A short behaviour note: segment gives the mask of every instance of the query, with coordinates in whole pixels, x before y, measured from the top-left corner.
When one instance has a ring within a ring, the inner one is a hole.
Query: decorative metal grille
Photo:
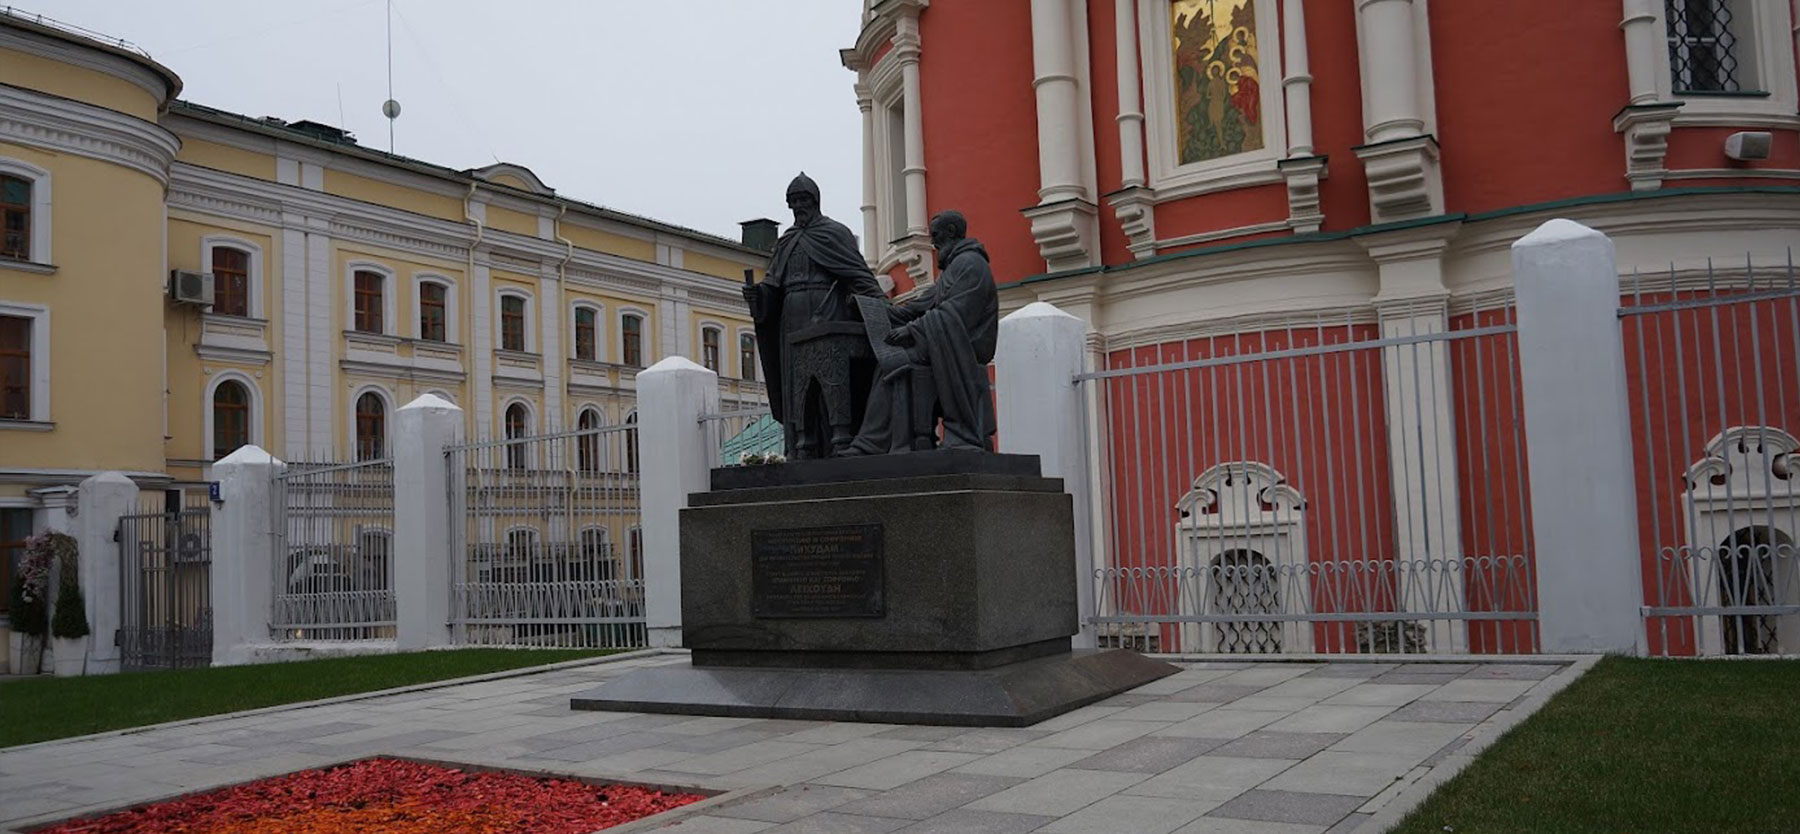
[[[210,591],[211,536],[210,508],[204,497],[171,492],[147,496],[139,513],[121,516],[116,536],[120,551],[121,615],[117,641],[125,669],[175,668],[209,666],[212,653],[212,614]]]
[[[1736,51],[1737,39],[1732,30],[1733,0],[1665,0],[1671,73],[1675,90],[1683,92],[1740,92],[1740,66]]]
[[[272,573],[271,637],[276,640],[353,640],[393,638],[395,634],[394,558],[394,486],[391,460],[379,459],[349,464],[290,463],[286,471],[274,479],[273,502],[279,515],[275,528],[278,541]]]
[[[1215,558],[1211,566],[1214,610],[1227,615],[1273,615],[1282,613],[1277,577],[1274,570],[1262,554],[1246,550],[1231,550]],[[1237,654],[1272,654],[1281,652],[1280,623],[1266,621],[1237,621],[1217,623],[1219,652]]]

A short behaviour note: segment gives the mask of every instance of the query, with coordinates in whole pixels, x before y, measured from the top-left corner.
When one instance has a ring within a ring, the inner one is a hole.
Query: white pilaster
[[[1654,190],[1660,188],[1667,173],[1665,163],[1669,135],[1682,102],[1662,100],[1657,75],[1659,70],[1658,51],[1667,48],[1666,34],[1658,28],[1657,0],[1623,0],[1623,18],[1620,24],[1625,43],[1630,98],[1627,105],[1614,116],[1613,127],[1625,138],[1626,176],[1633,190]]]
[[[1155,255],[1154,208],[1153,194],[1147,186],[1144,141],[1144,115],[1141,104],[1140,85],[1141,74],[1137,35],[1136,0],[1115,0],[1116,70],[1119,113],[1117,119],[1121,145],[1122,188],[1107,197],[1127,237],[1134,257],[1141,258]]]
[[[271,642],[269,630],[273,600],[273,567],[276,537],[272,478],[286,469],[285,464],[257,446],[247,444],[213,465],[212,473],[220,485],[221,502],[214,511],[210,590],[213,613],[213,666],[240,665],[254,661],[254,647]]]
[[[1660,3],[1656,0],[1623,0],[1623,17],[1620,26],[1625,41],[1630,98],[1628,103],[1635,105],[1655,103],[1660,97],[1656,76],[1656,50],[1668,48],[1665,34],[1658,31],[1656,8]]]
[[[565,329],[565,306],[561,291],[561,283],[556,276],[553,267],[547,267],[540,277],[538,294],[539,304],[538,349],[541,356],[541,371],[543,378],[543,413],[540,419],[540,429],[546,433],[561,431],[565,417],[563,407],[564,391],[563,379],[566,364],[561,345],[561,337]]]
[[[450,634],[448,622],[451,609],[450,559],[457,558],[450,533],[450,479],[444,449],[462,441],[465,421],[462,409],[429,393],[396,410],[394,462],[396,643],[400,650],[414,650],[449,644]]]
[[[106,674],[120,671],[120,651],[115,639],[119,630],[121,598],[119,544],[113,540],[121,517],[132,512],[136,505],[139,490],[131,480],[119,472],[103,472],[83,480],[79,485],[73,529],[68,532],[78,540],[79,554],[78,561],[90,630],[87,674]]]
[[[718,411],[718,375],[684,357],[675,355],[667,357],[637,375],[639,444],[643,462],[640,478],[640,499],[642,510],[646,613],[650,646],[677,646],[681,639],[681,579],[679,511],[687,506],[688,494],[707,490],[714,451],[699,417]]]
[[[309,422],[308,457],[315,461],[332,460],[335,449],[333,430],[335,422],[333,404],[337,393],[333,384],[332,362],[335,340],[341,338],[333,327],[334,300],[329,235],[310,230],[306,236],[307,313],[307,344],[308,376],[306,395]]]
[[[1088,468],[1087,441],[1083,431],[1084,390],[1073,381],[1083,369],[1087,327],[1084,321],[1044,302],[1035,302],[1003,318],[999,324],[999,339],[995,361],[997,414],[1002,452],[1039,455],[1043,476],[1062,478],[1074,505],[1075,565],[1078,608],[1081,626],[1074,640],[1075,648],[1094,648],[1097,643],[1093,624],[1095,579],[1091,505],[1095,488]]]
[[[1282,4],[1283,59],[1286,65],[1282,82],[1285,98],[1288,145],[1287,154],[1290,158],[1309,156],[1314,153],[1310,101],[1311,78],[1305,26],[1304,3],[1299,0],[1291,0]]]
[[[487,439],[494,431],[493,338],[493,308],[491,269],[487,263],[478,260],[473,268],[470,291],[471,327],[466,332],[472,333],[470,391],[474,407],[473,425],[476,438]],[[479,252],[476,258],[485,258],[485,252]]]
[[[902,78],[904,151],[902,172],[906,191],[907,222],[909,234],[927,233],[926,171],[922,129],[922,106],[919,64],[921,49],[917,16],[907,15],[898,19],[895,40],[896,57],[900,61]]]
[[[1373,221],[1379,224],[1444,213],[1437,143],[1427,132],[1427,108],[1434,94],[1428,82],[1430,71],[1427,31],[1419,27],[1425,0],[1357,0],[1360,61],[1366,144],[1354,149],[1365,165]]]
[[[872,94],[866,84],[859,82],[855,86],[858,107],[862,116],[863,142],[863,177],[862,181],[863,197],[861,208],[863,224],[862,244],[865,260],[872,267],[879,262],[881,254],[881,243],[876,212],[877,190],[876,157],[875,148],[876,132]]]
[[[291,215],[283,217],[280,284],[282,299],[280,329],[282,350],[280,363],[283,440],[282,448],[285,455],[304,457],[310,441],[310,409],[307,396],[308,360],[306,244],[305,231],[299,227],[300,218]],[[298,165],[293,163],[293,175],[297,183]]]
[[[1089,267],[1098,263],[1098,226],[1094,200],[1085,184],[1082,149],[1092,144],[1082,138],[1082,97],[1076,39],[1077,17],[1084,9],[1070,0],[1031,0],[1034,78],[1040,169],[1039,205],[1025,211],[1034,238],[1050,272]]]
[[[1642,651],[1642,587],[1634,466],[1624,350],[1619,319],[1619,282],[1614,245],[1605,235],[1568,219],[1550,220],[1511,246],[1519,325],[1518,339],[1538,595],[1540,650],[1547,653],[1588,652],[1629,653]]]

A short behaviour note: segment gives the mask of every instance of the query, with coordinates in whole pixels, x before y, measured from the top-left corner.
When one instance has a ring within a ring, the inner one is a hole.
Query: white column
[[[276,539],[273,478],[287,467],[260,447],[247,444],[213,465],[212,473],[220,485],[221,502],[214,512],[210,589],[213,613],[213,666],[240,665],[253,662],[253,646],[271,643],[269,630],[273,600],[273,566]]]
[[[396,643],[402,652],[450,644],[451,587],[452,559],[459,557],[450,534],[450,478],[444,449],[463,439],[464,414],[461,408],[429,393],[396,410],[394,462]]]
[[[1656,50],[1667,48],[1667,40],[1657,29],[1656,0],[1623,0],[1623,18],[1620,25],[1625,41],[1630,96],[1629,103],[1634,105],[1653,103],[1660,99],[1656,81]]]
[[[1116,70],[1119,105],[1118,123],[1121,143],[1122,187],[1145,186],[1144,116],[1141,106],[1140,86],[1141,70],[1137,39],[1136,0],[1115,0]],[[1291,0],[1289,5],[1298,5]]]
[[[1083,390],[1073,380],[1083,369],[1087,324],[1045,302],[1035,302],[1001,319],[995,360],[998,431],[1002,452],[1039,455],[1043,476],[1061,478],[1073,501],[1076,587],[1081,628],[1074,639],[1075,649],[1096,647],[1095,629],[1090,619],[1095,613],[1094,555],[1089,508],[1094,489],[1088,468],[1086,439],[1082,430],[1084,403]]]
[[[279,330],[281,341],[280,366],[280,402],[283,432],[282,452],[289,457],[305,456],[309,445],[309,412],[307,384],[308,373],[305,233],[299,225],[303,219],[292,215],[284,215],[281,242],[281,316]],[[298,170],[295,165],[294,176],[297,182]]]
[[[639,487],[642,516],[646,612],[650,646],[678,646],[681,639],[681,581],[679,512],[686,507],[688,494],[707,490],[714,451],[700,416],[718,411],[718,375],[681,356],[669,356],[637,375],[639,448],[642,462]]]
[[[114,673],[120,671],[120,653],[115,639],[120,626],[121,590],[119,544],[113,540],[121,517],[134,511],[140,491],[130,479],[117,472],[104,472],[84,479],[79,486],[75,523],[71,532],[78,540],[79,566],[86,605],[86,615],[90,628],[88,674]]]
[[[561,340],[566,321],[560,281],[555,277],[554,267],[547,267],[539,282],[539,308],[538,343],[543,381],[543,413],[540,418],[540,431],[547,433],[562,430],[564,416],[563,399],[564,391],[563,378],[566,366]]]
[[[1418,108],[1416,41],[1413,0],[1358,0],[1362,40],[1363,91],[1365,106],[1365,130],[1367,141],[1372,143],[1420,135],[1425,125]]]
[[[863,140],[862,219],[862,243],[865,261],[872,266],[879,262],[881,243],[876,212],[877,200],[877,180],[875,146],[876,134],[872,95],[867,86],[859,82],[855,87],[858,107],[862,115]]]
[[[329,235],[310,231],[307,235],[307,270],[308,382],[306,394],[309,411],[309,457],[313,460],[332,460],[334,449],[334,428],[340,421],[334,419],[333,403],[338,395],[334,383],[333,364],[334,346],[341,337],[340,328],[332,327],[333,315],[339,308],[333,288],[342,282],[333,280]],[[309,219],[309,225],[324,227],[326,221]]]
[[[1643,603],[1634,464],[1624,350],[1618,317],[1619,283],[1614,245],[1605,235],[1570,220],[1555,218],[1512,245],[1519,328],[1518,337],[1538,593],[1540,650],[1547,653],[1580,652],[1641,653]]]
[[[1034,76],[1041,179],[1040,203],[1086,197],[1082,184],[1077,131],[1080,93],[1075,61],[1070,0],[1031,0]]]
[[[471,354],[469,384],[469,394],[473,403],[473,425],[476,438],[485,438],[494,433],[493,339],[493,309],[494,303],[490,266],[484,262],[474,265],[469,295],[471,312],[467,331]],[[476,204],[484,213],[485,205]],[[484,251],[477,257],[485,257]]]
[[[897,22],[898,31],[895,37],[895,53],[901,65],[902,80],[904,148],[902,172],[906,194],[908,234],[928,234],[924,151],[923,147],[921,85],[919,71],[920,42],[917,15],[902,15]]]
[[[1287,0],[1283,4],[1283,56],[1286,66],[1282,83],[1285,97],[1289,157],[1303,157],[1313,155],[1313,138],[1310,107],[1310,86],[1312,79],[1309,70],[1303,0]]]

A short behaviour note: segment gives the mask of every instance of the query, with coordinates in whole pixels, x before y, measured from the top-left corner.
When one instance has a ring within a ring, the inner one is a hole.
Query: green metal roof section
[[[747,426],[737,434],[727,439],[721,444],[720,459],[722,465],[731,466],[737,465],[746,454],[760,455],[783,454],[784,438],[781,424],[770,415],[765,414]]]

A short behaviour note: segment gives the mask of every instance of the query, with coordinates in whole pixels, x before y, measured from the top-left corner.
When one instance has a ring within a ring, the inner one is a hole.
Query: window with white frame
[[[626,312],[620,315],[621,359],[622,364],[633,367],[644,367],[644,342],[645,316],[637,312]]]
[[[530,435],[531,417],[529,408],[523,401],[514,401],[504,412],[504,435],[507,441],[518,441],[507,443],[505,456],[508,469],[526,469],[528,464],[527,443],[523,440]]]
[[[354,457],[357,462],[385,458],[387,447],[386,438],[388,403],[384,394],[374,390],[364,390],[354,401],[353,421]]]
[[[369,262],[353,262],[347,266],[345,278],[347,292],[346,329],[354,332],[376,335],[395,335],[395,309],[394,272],[386,266]]]
[[[438,275],[415,275],[416,338],[422,341],[452,344],[458,343],[457,300],[454,283],[450,278]]]
[[[722,374],[722,328],[714,326],[708,326],[701,329],[702,365],[716,374]]]
[[[572,341],[574,358],[586,361],[596,361],[600,359],[598,348],[600,308],[592,303],[581,302],[574,305],[572,317]]]
[[[521,290],[507,289],[499,292],[498,303],[499,316],[496,325],[498,329],[498,343],[503,351],[527,352],[531,350],[533,332],[529,295]]]
[[[50,399],[50,328],[49,309],[42,306],[0,302],[0,421],[48,422]]]
[[[601,464],[601,437],[598,430],[602,427],[602,418],[598,409],[591,407],[581,409],[577,419],[578,438],[577,443],[578,471],[585,473],[593,473],[599,471]]]
[[[215,382],[209,399],[211,424],[209,434],[211,442],[210,458],[214,460],[222,459],[238,449],[252,442],[252,428],[255,417],[254,399],[251,386],[240,378],[228,377]]]
[[[1139,0],[1139,20],[1151,180],[1160,195],[1175,196],[1280,180],[1276,162],[1285,152],[1286,134],[1281,90],[1280,19],[1276,0]]]
[[[262,276],[262,248],[248,241],[228,236],[209,236],[202,239],[202,267],[214,275],[214,300],[210,311],[215,314],[254,318],[262,318],[262,296],[260,287]]]
[[[1778,127],[1800,126],[1800,117],[1795,114],[1797,102],[1793,8],[1787,0],[1662,0],[1657,11],[1668,48],[1657,51],[1659,92],[1666,98],[1685,101],[1675,120],[1684,124]]]
[[[0,158],[0,261],[51,264],[51,175],[49,171],[19,160]]]
[[[740,378],[749,381],[754,381],[757,377],[757,369],[756,342],[754,333],[748,332],[740,332],[739,340]]]

